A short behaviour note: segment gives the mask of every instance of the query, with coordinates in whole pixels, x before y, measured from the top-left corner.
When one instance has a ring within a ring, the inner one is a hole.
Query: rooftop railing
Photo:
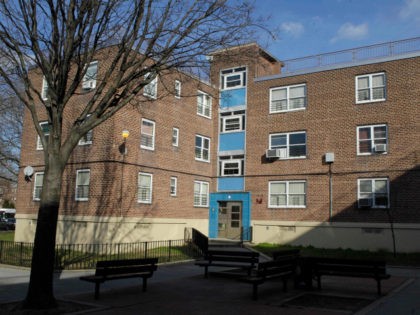
[[[336,67],[346,64],[352,64],[379,59],[396,57],[411,54],[416,52],[420,52],[420,37],[419,37],[409,39],[385,43],[351,49],[339,51],[331,53],[321,54],[307,57],[299,58],[283,61],[284,65],[282,69],[282,74],[285,75],[301,72],[314,71],[318,69]]]

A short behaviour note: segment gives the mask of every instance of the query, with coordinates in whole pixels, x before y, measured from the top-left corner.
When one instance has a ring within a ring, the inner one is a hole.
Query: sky
[[[264,18],[264,22],[269,30],[277,32],[274,40],[264,33],[258,38],[258,43],[275,57],[280,60],[285,60],[331,52],[375,44],[411,38],[420,36],[420,0],[255,0],[255,14]]]

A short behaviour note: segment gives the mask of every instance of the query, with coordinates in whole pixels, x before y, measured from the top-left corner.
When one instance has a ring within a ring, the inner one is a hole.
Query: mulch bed
[[[57,300],[58,307],[54,309],[46,310],[25,310],[21,309],[21,302],[12,302],[8,303],[0,304],[0,315],[4,314],[31,315],[51,315],[66,314],[78,312],[85,311],[97,308],[97,306],[83,303],[79,303],[74,301],[61,300]]]
[[[310,293],[304,293],[283,303],[282,306],[286,307],[313,308],[324,309],[339,310],[355,312],[365,307],[373,302],[375,300],[370,299],[350,297],[330,295],[326,295]]]

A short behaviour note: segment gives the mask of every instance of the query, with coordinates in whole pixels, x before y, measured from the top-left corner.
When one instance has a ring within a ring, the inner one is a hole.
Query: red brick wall
[[[420,194],[416,193],[420,186],[419,177],[419,113],[420,77],[418,71],[420,67],[420,57],[395,61],[346,68],[256,82],[249,81],[248,90],[247,129],[246,190],[253,193],[253,219],[305,220],[328,221],[329,206],[328,187],[328,165],[322,163],[323,155],[327,152],[335,152],[335,161],[332,166],[333,176],[334,206],[334,221],[387,222],[386,210],[357,210],[357,179],[365,177],[390,177],[391,208],[395,221],[409,223],[420,222]],[[302,179],[307,181],[307,209],[267,209],[268,180],[283,180]],[[270,163],[264,158],[264,154],[269,145],[269,133],[306,131],[307,139],[307,155],[305,159],[275,161]],[[269,114],[269,88],[296,84],[307,83],[307,109],[302,111]],[[357,125],[388,124],[388,154],[367,156],[357,156]],[[387,81],[387,101],[362,104],[355,104],[355,75],[385,72]],[[256,195],[262,197],[263,204],[255,203]]]
[[[213,89],[190,76],[176,72],[160,75],[158,83],[158,99],[144,103],[145,98],[140,93],[137,100],[128,105],[111,118],[93,130],[93,141],[91,145],[77,146],[70,159],[64,175],[60,213],[71,215],[100,215],[185,218],[207,218],[208,209],[193,207],[193,194],[194,180],[203,180],[212,184],[213,164],[195,161],[195,134],[211,138],[211,157],[215,158],[217,137],[213,125],[217,119],[217,99],[213,99],[212,120],[197,115],[197,89],[213,95]],[[43,151],[36,151],[37,136],[30,116],[27,110],[25,120],[22,141],[21,166],[17,207],[19,213],[36,213],[40,203],[32,200],[33,182],[25,183],[22,169],[29,164],[37,171],[44,170]],[[147,172],[153,174],[153,205],[137,204],[137,180],[138,172]],[[77,169],[90,169],[91,173],[89,198],[89,202],[75,201],[75,187],[76,173]],[[73,96],[66,110],[63,131],[65,135],[79,113],[90,97],[89,93]],[[142,118],[155,121],[155,150],[151,151],[140,148],[140,131]],[[126,143],[128,154],[124,156],[118,150],[123,141],[121,133],[125,128],[131,132]],[[170,176],[178,177],[178,196],[169,197]],[[179,100],[172,93],[175,79],[182,81],[182,96]],[[179,128],[179,147],[172,147],[172,127]],[[99,64],[98,77],[107,65],[107,58],[98,55]],[[34,72],[36,86],[42,87],[42,77]],[[41,114],[41,119],[47,117]]]

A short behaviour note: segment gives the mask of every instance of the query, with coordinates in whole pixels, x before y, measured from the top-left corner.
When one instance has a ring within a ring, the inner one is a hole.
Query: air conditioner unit
[[[267,149],[266,152],[266,157],[269,158],[287,158],[287,149],[285,148],[282,148],[278,149]]]
[[[361,208],[367,207],[371,207],[372,205],[372,199],[368,198],[362,198],[364,199],[359,199],[358,203]]]
[[[267,149],[266,152],[266,158],[270,159],[277,158],[278,158],[277,151],[277,149]]]
[[[277,156],[280,158],[287,158],[287,149],[285,148],[279,148],[281,149],[277,149]]]
[[[387,151],[387,145],[385,144],[378,144],[374,145],[374,151],[378,153],[385,152]]]
[[[95,88],[96,84],[96,81],[92,80],[87,80],[89,81],[84,81],[82,84],[82,88],[86,90],[89,90]]]

